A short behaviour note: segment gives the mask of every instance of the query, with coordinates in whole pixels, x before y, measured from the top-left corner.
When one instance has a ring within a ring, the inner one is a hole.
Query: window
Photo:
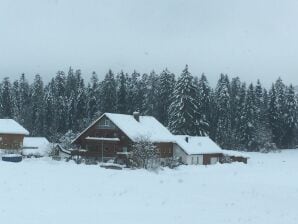
[[[109,127],[110,125],[110,121],[107,119],[104,119],[100,120],[100,121],[98,126],[101,127]]]
[[[115,127],[113,123],[108,119],[106,118],[102,118],[96,126],[96,128],[101,129],[114,129]]]
[[[2,141],[2,137],[0,137],[0,143]]]
[[[105,119],[104,122],[104,126],[110,126],[110,121],[107,119]]]

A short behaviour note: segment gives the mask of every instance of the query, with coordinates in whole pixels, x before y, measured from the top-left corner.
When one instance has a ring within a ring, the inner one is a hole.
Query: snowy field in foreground
[[[69,223],[74,224],[113,223],[117,224],[136,223],[140,224],[177,223],[231,224],[235,223],[272,224],[298,224],[298,151],[286,151],[281,153],[264,154],[250,153],[251,158],[248,165],[238,163],[212,166],[195,166],[181,167],[176,170],[167,169],[156,174],[141,170],[130,171],[126,170],[107,170],[96,166],[78,165],[71,163],[53,161],[49,159],[27,159],[18,164],[0,162],[0,223],[27,224]]]

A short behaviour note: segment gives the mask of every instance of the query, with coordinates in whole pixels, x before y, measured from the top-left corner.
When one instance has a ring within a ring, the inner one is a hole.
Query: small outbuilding
[[[190,165],[196,164],[200,165],[204,165],[215,164],[219,162],[222,163],[230,162],[234,162],[234,161],[247,163],[247,157],[238,152],[227,150],[222,150],[212,139],[207,136],[197,136],[179,135],[175,135],[174,153],[174,157],[179,159],[182,163]]]
[[[38,157],[42,157],[48,155],[51,147],[50,142],[44,137],[24,137],[22,153],[24,156],[31,157],[31,156]]]
[[[0,119],[0,149],[17,150],[22,149],[23,145],[23,141],[25,136],[29,135],[29,132],[23,127],[13,119]]]

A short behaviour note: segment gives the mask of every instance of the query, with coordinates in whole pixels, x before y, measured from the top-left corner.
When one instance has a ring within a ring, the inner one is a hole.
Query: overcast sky
[[[31,0],[0,0],[0,78],[7,76],[14,78],[25,72],[28,78],[32,78],[37,72],[47,80],[55,74],[57,70],[67,70],[70,65],[75,69],[80,68],[88,78],[92,71],[96,71],[100,77],[110,68],[116,72],[122,69],[127,72],[131,72],[135,69],[140,72],[149,72],[153,69],[159,72],[166,67],[171,71],[179,74],[186,64],[189,64],[190,70],[194,75],[199,75],[204,72],[212,84],[217,80],[220,73],[226,73],[232,76],[238,76],[247,81],[256,81],[259,77],[266,86],[280,76],[287,83],[298,84],[298,0],[291,0],[185,0]]]

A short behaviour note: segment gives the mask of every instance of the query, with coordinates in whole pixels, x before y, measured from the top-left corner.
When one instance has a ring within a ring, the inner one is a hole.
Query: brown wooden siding
[[[109,119],[104,116],[104,117],[93,125],[74,142],[79,148],[88,150],[89,154],[100,158],[103,153],[103,157],[115,157],[117,153],[122,151],[125,146],[129,152],[130,151],[132,142],[127,136],[127,135],[120,130],[116,125],[111,122],[111,127],[102,127],[98,125],[104,122],[100,121],[103,119]],[[162,158],[171,157],[173,156],[173,143],[156,143],[157,148],[160,150],[160,154]],[[110,142],[112,141],[107,141],[89,140],[85,137],[92,137],[115,138],[119,138],[121,141]]]
[[[23,143],[24,135],[14,134],[0,134],[0,148],[3,149],[21,149],[23,145]]]
[[[160,157],[163,158],[173,157],[173,143],[156,143],[157,148],[158,148],[160,153]]]
[[[224,155],[220,153],[215,153],[213,154],[203,154],[203,165],[207,165],[211,164],[211,158],[215,158],[214,157],[218,158],[219,162],[220,160],[220,158]]]

